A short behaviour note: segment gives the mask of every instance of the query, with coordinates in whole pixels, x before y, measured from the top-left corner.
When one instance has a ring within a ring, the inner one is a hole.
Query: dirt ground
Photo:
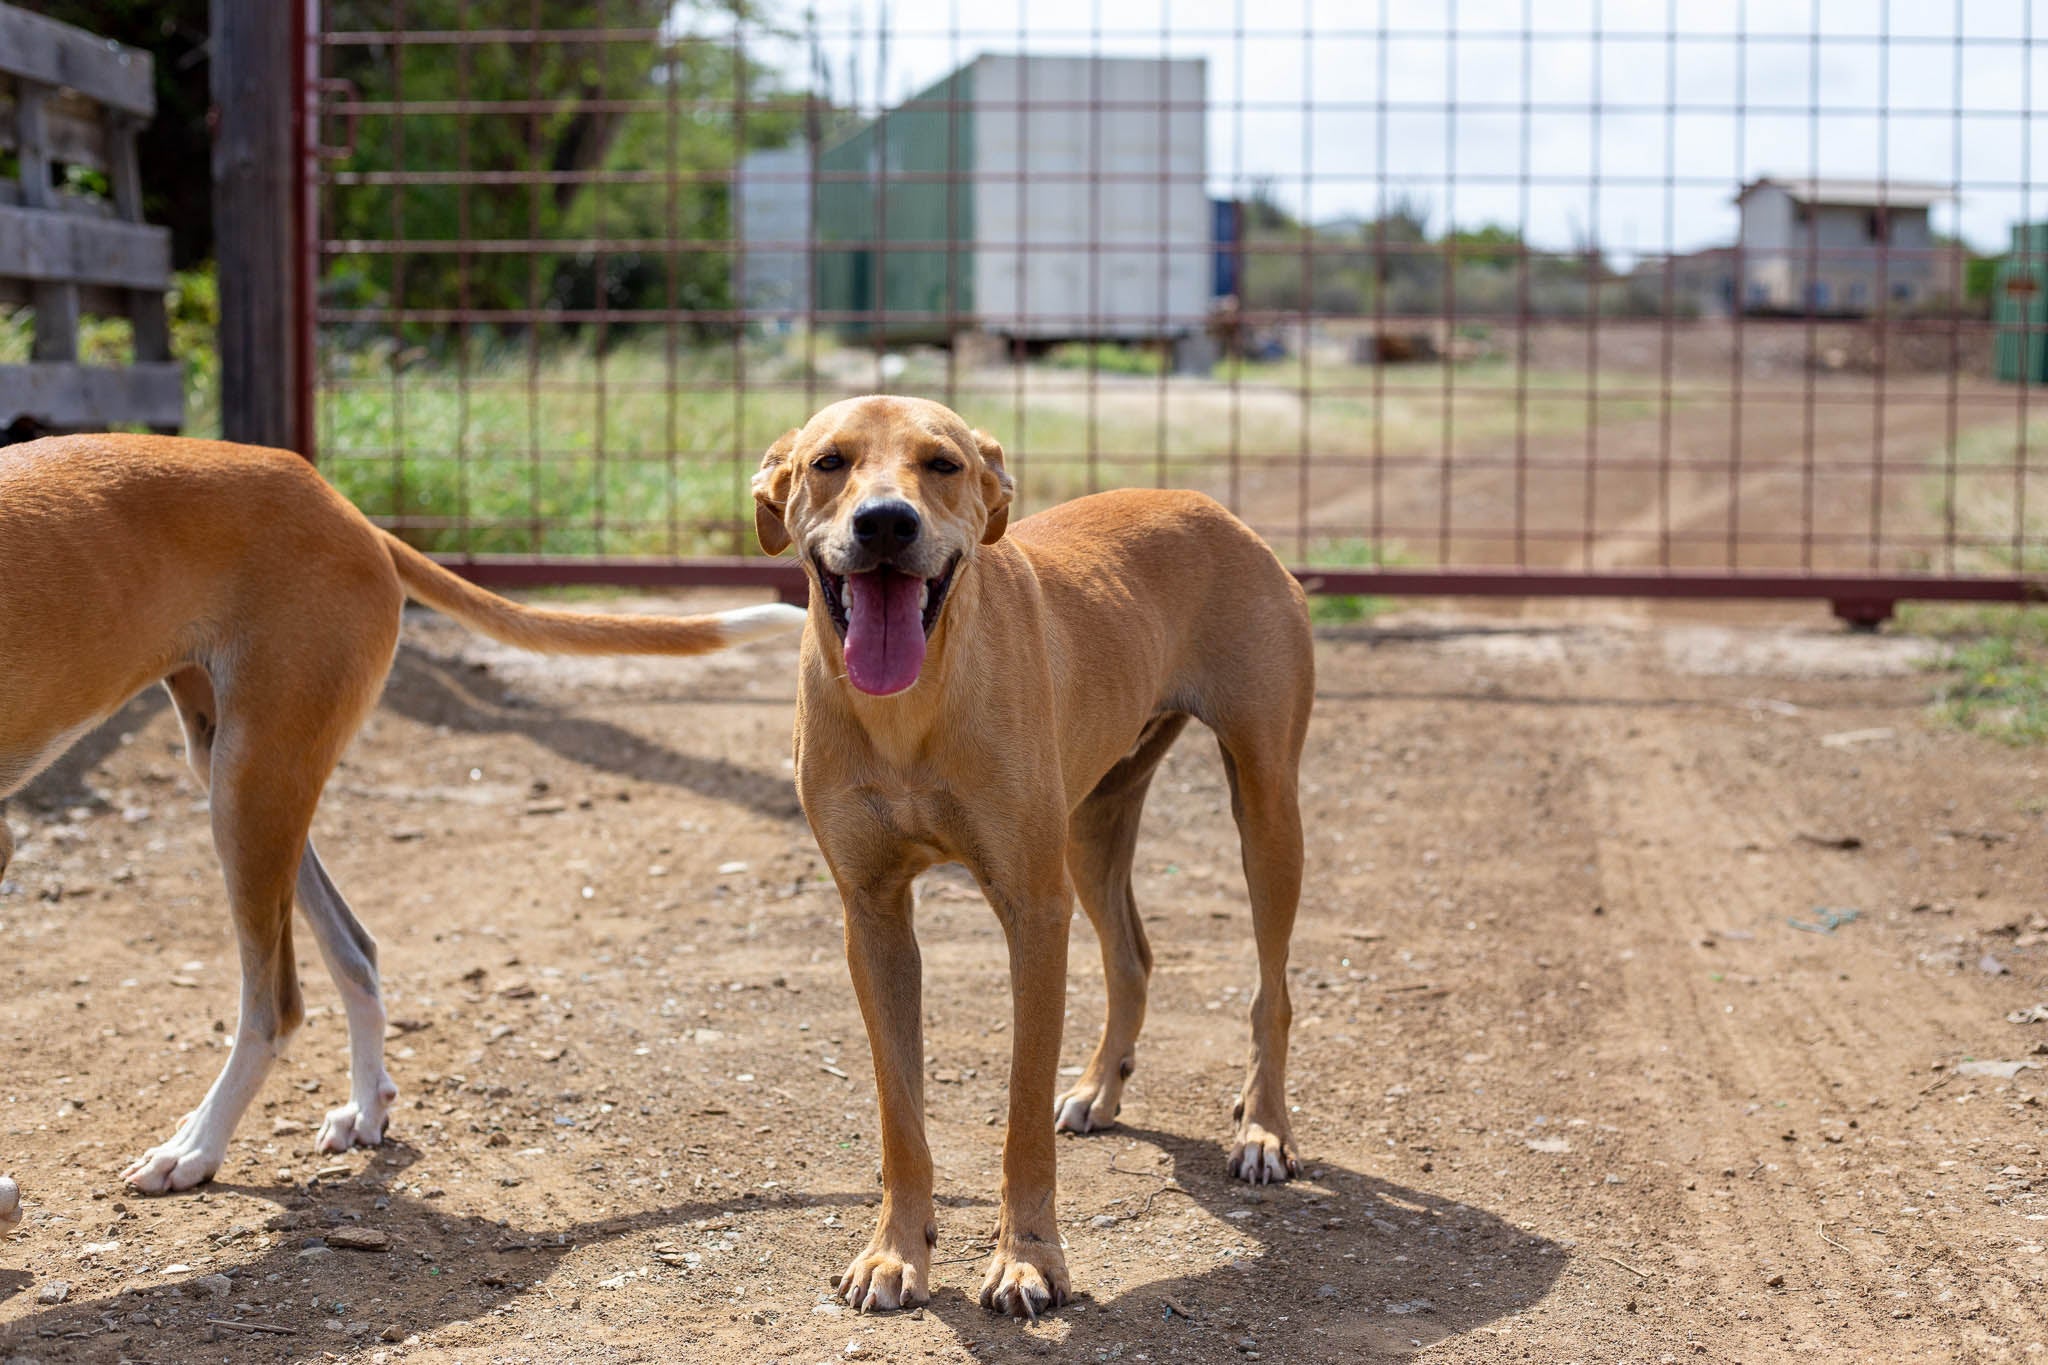
[[[1155,784],[1136,886],[1158,955],[1151,1014],[1119,1128],[1061,1144],[1060,1206],[1077,1303],[1033,1327],[990,1317],[972,1300],[994,1212],[1008,1043],[1001,935],[969,883],[940,872],[922,885],[931,1131],[942,1206],[934,1302],[920,1314],[857,1319],[826,1288],[865,1239],[878,1197],[874,1085],[840,950],[837,903],[790,790],[791,643],[687,662],[537,661],[415,615],[384,705],[331,784],[315,833],[336,878],[383,944],[399,1105],[385,1149],[316,1158],[310,1132],[346,1085],[336,995],[300,935],[311,1016],[209,1188],[156,1200],[123,1192],[116,1173],[196,1101],[222,1059],[236,970],[200,794],[179,761],[175,721],[155,695],[138,700],[9,813],[23,846],[0,898],[0,1167],[22,1180],[28,1217],[0,1250],[0,1358],[8,1361],[1359,1360],[1663,1362],[2027,1360],[2046,1354],[2048,1024],[2007,1021],[2048,998],[2044,756],[1940,729],[1921,641],[1844,635],[1820,613],[1551,606],[1401,614],[1322,635],[1318,710],[1304,777],[1310,876],[1295,946],[1292,1085],[1305,1177],[1260,1191],[1225,1178],[1223,1144],[1244,1058],[1252,956],[1223,778],[1212,744],[1191,732]],[[1079,1066],[1105,1005],[1091,934],[1077,918],[1065,1065]],[[329,1246],[339,1228],[384,1233],[384,1252]]]

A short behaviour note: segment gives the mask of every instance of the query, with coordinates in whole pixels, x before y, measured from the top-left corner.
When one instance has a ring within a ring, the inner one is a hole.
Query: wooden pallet
[[[183,423],[182,369],[171,357],[164,296],[172,273],[169,232],[144,223],[136,136],[154,115],[153,61],[149,54],[110,43],[80,29],[0,3],[0,148],[16,154],[18,179],[0,183],[0,302],[29,303],[36,309],[31,363],[0,366],[0,427],[55,432],[138,425],[173,432]],[[81,314],[127,316],[134,331],[134,363],[126,367],[89,367],[78,360],[78,324]],[[58,163],[104,172],[112,194],[105,200],[61,192],[52,181]]]

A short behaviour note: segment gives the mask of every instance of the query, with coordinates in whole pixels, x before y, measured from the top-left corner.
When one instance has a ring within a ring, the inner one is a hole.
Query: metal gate
[[[1324,593],[1815,597],[1868,624],[1905,598],[2039,600],[2048,554],[2048,491],[2030,374],[2000,379],[1993,346],[2032,355],[2038,255],[2032,6],[1831,5],[1233,0],[1115,7],[1022,0],[845,0],[805,7],[747,0],[325,0],[309,35],[307,191],[318,212],[306,259],[316,455],[328,476],[384,525],[492,583],[800,583],[797,568],[754,552],[747,479],[772,438],[836,397],[881,389],[938,396],[1004,442],[1027,508],[1119,484],[1201,487],[1227,502]]]

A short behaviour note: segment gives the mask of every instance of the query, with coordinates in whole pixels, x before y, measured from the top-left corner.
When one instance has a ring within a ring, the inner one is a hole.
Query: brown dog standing
[[[980,1295],[985,1306],[1024,1316],[1065,1301],[1069,1287],[1055,1219],[1055,1131],[1107,1128],[1133,1064],[1151,960],[1129,880],[1142,803],[1155,768],[1192,715],[1218,734],[1240,829],[1261,974],[1252,1012],[1252,1050],[1230,1160],[1231,1172],[1253,1182],[1284,1179],[1296,1170],[1283,1083],[1290,1012],[1284,972],[1304,861],[1296,779],[1313,693],[1312,641],[1302,591],[1259,538],[1212,499],[1192,492],[1124,491],[1074,500],[1008,528],[1011,487],[1000,446],[936,402],[875,396],[832,405],[770,448],[754,481],[760,541],[773,554],[794,543],[812,584],[795,727],[797,791],[844,900],[846,952],[874,1056],[882,1119],[884,1201],[876,1234],[840,1280],[840,1294],[862,1309],[903,1307],[927,1300],[933,1221],[932,1165],[924,1134],[920,961],[912,923],[911,879],[934,863],[959,861],[977,877],[1007,936],[1013,995],[1010,1103],[996,1246]],[[1078,1084],[1055,1101],[1072,893],[1078,892],[1100,938],[1110,997],[1104,1035]]]
[[[795,609],[769,605],[695,618],[605,616],[528,608],[480,590],[373,525],[299,457],[281,451],[174,438],[96,434],[53,438],[0,450],[0,799],[12,793],[140,690],[162,680],[183,723],[189,763],[207,792],[242,965],[242,1005],[230,1055],[213,1087],[172,1136],[129,1166],[124,1178],[145,1194],[186,1189],[214,1176],[234,1128],[303,1015],[290,922],[296,900],[343,999],[350,1042],[350,1100],[327,1114],[314,1145],[327,1153],[381,1142],[396,1089],[384,1068],[384,1014],[374,943],[333,884],[308,838],[315,807],[330,772],[377,699],[397,646],[403,601],[411,596],[498,640],[541,652],[696,655],[797,625]],[[0,1180],[0,1228],[20,1215],[13,1182]],[[0,821],[0,875],[6,871],[13,841]]]

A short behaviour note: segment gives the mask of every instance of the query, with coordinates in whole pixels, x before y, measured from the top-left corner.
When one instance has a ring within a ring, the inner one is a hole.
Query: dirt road
[[[535,661],[416,618],[385,705],[332,784],[316,833],[337,879],[383,942],[400,1104],[386,1150],[315,1159],[309,1132],[346,1084],[336,999],[302,941],[312,1017],[207,1191],[151,1201],[123,1193],[114,1174],[194,1103],[217,1067],[234,1006],[232,951],[198,793],[177,759],[175,721],[152,697],[136,704],[11,818],[23,845],[0,904],[0,1167],[21,1178],[29,1216],[0,1251],[0,1360],[1148,1360],[1767,1361],[2034,1360],[2044,1348],[2043,1025],[2006,1019],[2048,999],[2044,759],[1933,726],[1922,644],[1842,635],[1818,613],[1768,628],[1539,606],[1529,616],[1408,614],[1326,637],[1305,788],[1311,874],[1294,956],[1293,1090],[1307,1177],[1259,1192],[1225,1179],[1222,1146],[1245,1049],[1251,950],[1222,775],[1211,744],[1191,733],[1155,785],[1136,886],[1158,956],[1152,1010],[1120,1129],[1061,1145],[1061,1210],[1079,1303],[1033,1328],[991,1318],[972,1302],[996,1190],[1007,1041],[999,931],[965,880],[937,874],[922,888],[932,1135],[942,1198],[935,1299],[922,1316],[858,1319],[827,1300],[826,1284],[864,1240],[878,1198],[874,1086],[839,947],[838,908],[788,787],[789,645],[682,663]],[[1104,999],[1086,919],[1077,918],[1066,1065],[1079,1065]],[[342,1249],[336,1229],[382,1233],[386,1251]]]

